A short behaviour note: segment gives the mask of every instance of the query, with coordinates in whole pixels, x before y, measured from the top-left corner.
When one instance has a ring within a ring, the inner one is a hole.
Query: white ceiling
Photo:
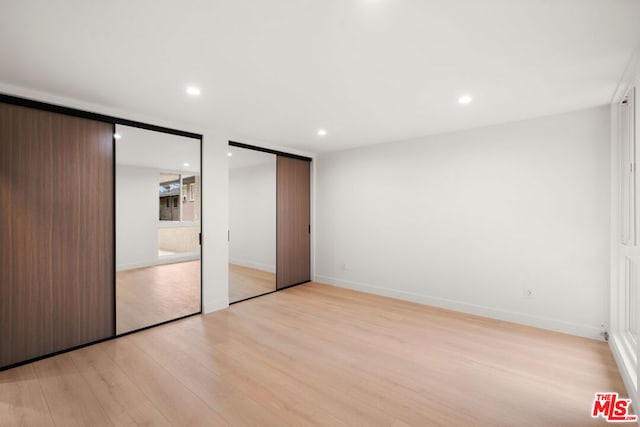
[[[202,127],[219,126],[232,130],[234,134],[303,150],[318,152],[402,139],[580,109],[608,103],[627,62],[640,39],[640,0],[629,0],[219,0],[179,1],[161,0],[60,1],[0,0],[0,82]],[[195,100],[183,92],[188,84],[200,85],[203,94]],[[462,93],[470,93],[475,100],[466,107],[455,102]],[[325,128],[329,134],[323,138],[316,136],[317,128]]]

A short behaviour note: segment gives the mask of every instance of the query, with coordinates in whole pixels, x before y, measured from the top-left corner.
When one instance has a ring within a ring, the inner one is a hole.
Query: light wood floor
[[[589,417],[594,392],[611,391],[626,394],[606,343],[506,323],[312,283],[254,299],[208,315],[194,317],[50,358],[0,373],[0,426],[27,425],[89,426],[146,424],[150,425],[385,426],[579,426],[607,424]]]
[[[273,273],[229,263],[229,301],[234,302],[271,292],[276,289],[276,275]]]
[[[196,260],[116,272],[116,330],[117,334],[123,333],[195,313],[200,312],[200,300],[201,296],[200,261]]]

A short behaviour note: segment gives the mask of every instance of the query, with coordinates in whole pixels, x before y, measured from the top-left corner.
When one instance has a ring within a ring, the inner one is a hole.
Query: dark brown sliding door
[[[279,155],[277,159],[277,290],[310,280],[310,162]]]
[[[0,103],[0,253],[0,367],[5,366],[114,335],[114,277],[113,124],[106,123],[18,106]]]

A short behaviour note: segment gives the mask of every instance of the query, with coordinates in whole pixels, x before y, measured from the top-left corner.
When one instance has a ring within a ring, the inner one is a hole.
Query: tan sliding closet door
[[[277,290],[310,280],[310,161],[292,158],[278,155],[277,161]]]
[[[111,336],[114,332],[114,279],[113,124],[106,123],[14,105],[0,103],[0,264],[0,367],[5,366]]]

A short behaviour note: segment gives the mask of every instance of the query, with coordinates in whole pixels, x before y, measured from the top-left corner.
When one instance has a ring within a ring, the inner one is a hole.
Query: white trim
[[[610,336],[609,347],[613,355],[616,362],[622,379],[629,397],[632,401],[632,406],[634,407],[634,411],[637,413],[640,401],[640,396],[636,391],[634,378],[637,378],[637,372],[633,369],[634,367],[629,354],[623,350],[625,346],[618,343],[620,337],[617,333]]]
[[[316,281],[341,287],[399,299],[413,302],[481,316],[564,333],[593,339],[602,340],[600,328],[588,325],[567,322],[562,320],[530,315],[506,310],[438,297],[370,285],[326,276],[319,275],[315,277]]]
[[[621,192],[620,169],[620,145],[619,140],[620,136],[619,121],[619,105],[617,102],[611,105],[611,113],[610,117],[611,129],[611,185],[610,189],[611,193],[610,200],[610,246],[611,250],[610,261],[610,311],[609,330],[612,335],[621,328],[620,310],[619,303],[619,292],[620,256],[620,216],[621,212],[620,205]]]
[[[224,298],[220,298],[208,301],[203,303],[203,314],[206,314],[225,309],[229,307],[229,301],[228,296]]]
[[[236,259],[229,258],[229,263],[234,264],[245,267],[252,268],[257,270],[264,271],[272,273],[276,272],[276,265],[270,265],[256,262],[248,260],[244,260]]]
[[[638,247],[629,247],[620,243],[621,219],[621,140],[620,104],[632,86],[640,87],[640,47],[633,53],[612,97],[611,104],[611,216],[610,246],[611,250],[610,265],[611,272],[610,281],[610,323],[609,327],[610,337],[609,346],[616,362],[627,392],[632,401],[634,408],[638,409],[640,402],[640,396],[637,391],[638,375],[637,345],[625,337],[626,320],[624,316],[626,312],[626,297],[623,287],[624,282],[621,276],[625,272],[622,268],[624,256],[637,260],[640,256]]]
[[[640,73],[640,46],[634,50],[634,51],[630,57],[611,99],[611,104],[615,105],[621,102],[636,78]]]
[[[182,254],[174,255],[168,255],[160,257],[158,259],[133,263],[117,265],[116,267],[116,271],[120,271],[154,266],[169,264],[188,261],[196,260],[200,259],[200,252],[195,252],[193,253]]]

